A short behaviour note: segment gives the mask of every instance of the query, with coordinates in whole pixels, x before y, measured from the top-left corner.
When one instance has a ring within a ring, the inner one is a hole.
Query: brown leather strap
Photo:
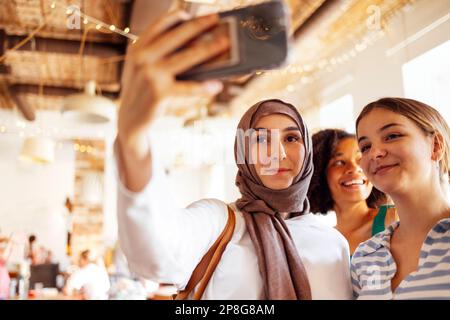
[[[222,232],[214,243],[203,257],[194,270],[190,279],[184,290],[178,293],[175,298],[177,300],[185,300],[199,283],[198,289],[194,293],[193,300],[200,300],[201,297],[213,273],[217,266],[224,251],[234,232],[235,224],[235,215],[232,209],[228,205],[228,220],[226,225]]]

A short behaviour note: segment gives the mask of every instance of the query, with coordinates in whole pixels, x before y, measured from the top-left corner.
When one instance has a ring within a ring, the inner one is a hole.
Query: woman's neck
[[[401,223],[397,231],[398,235],[409,237],[425,236],[430,230],[439,220],[450,217],[450,202],[440,188],[434,188],[430,187],[405,194],[392,194],[390,195],[395,204],[399,218]]]
[[[350,232],[357,229],[361,226],[366,222],[368,218],[368,214],[371,209],[367,205],[366,201],[360,201],[358,202],[353,202],[335,203],[334,210],[336,214],[337,222],[336,228],[342,232]]]

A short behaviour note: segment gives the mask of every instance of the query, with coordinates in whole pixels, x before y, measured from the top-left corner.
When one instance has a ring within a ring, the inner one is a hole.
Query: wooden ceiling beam
[[[81,92],[79,89],[58,87],[45,86],[41,89],[45,96],[54,97],[64,97],[69,95],[76,94]],[[40,94],[40,85],[24,84],[16,84],[10,87],[19,94]],[[109,92],[102,92],[102,96],[115,100],[119,98],[119,93]]]
[[[76,41],[35,37],[34,40],[29,41],[17,50],[20,51],[36,51],[46,53],[46,52],[53,53],[57,53],[78,54],[80,49],[80,42]],[[119,45],[108,43],[92,43],[87,41],[85,45],[84,52],[85,55],[102,57],[103,58],[124,54],[126,50],[126,45],[124,44]],[[5,34],[2,42],[6,43],[5,51],[13,47],[27,37],[21,36],[14,36]]]
[[[0,80],[0,93],[6,105],[4,106],[8,109],[12,109],[16,106],[22,114],[26,120],[30,121],[34,121],[36,117],[35,110],[21,97],[17,93],[14,89],[10,87],[6,81]]]
[[[19,95],[15,92],[12,92],[11,97],[16,106],[22,114],[26,120],[31,121],[35,121],[36,117],[36,113],[34,108],[28,104],[28,103],[23,97]]]

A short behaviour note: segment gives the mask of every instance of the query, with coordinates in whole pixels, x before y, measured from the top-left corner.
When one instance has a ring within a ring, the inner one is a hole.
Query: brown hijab
[[[238,126],[238,131],[253,129],[255,124],[261,117],[273,114],[281,114],[286,115],[293,119],[301,132],[305,149],[305,156],[300,173],[294,180],[291,186],[282,190],[273,190],[264,186],[258,176],[254,167],[249,160],[249,138],[241,139],[236,134],[235,147],[235,157],[238,168],[236,183],[242,196],[236,203],[237,208],[244,214],[245,223],[257,253],[260,272],[263,278],[265,298],[271,300],[311,300],[311,291],[305,268],[285,223],[279,212],[290,212],[292,217],[309,213],[309,203],[306,196],[313,172],[312,145],[308,131],[300,115],[295,107],[280,100],[265,100],[254,105],[243,116]],[[238,161],[240,156],[245,161]]]

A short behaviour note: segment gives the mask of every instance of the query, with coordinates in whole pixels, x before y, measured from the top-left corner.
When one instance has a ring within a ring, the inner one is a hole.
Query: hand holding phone
[[[216,79],[245,74],[259,70],[265,70],[279,67],[287,59],[289,40],[287,10],[282,1],[270,1],[255,5],[219,13],[220,21],[213,29],[192,41],[188,46],[194,46],[215,36],[226,36],[231,44],[228,50],[204,63],[200,64],[181,74],[177,75],[177,79],[184,80],[197,80]]]

